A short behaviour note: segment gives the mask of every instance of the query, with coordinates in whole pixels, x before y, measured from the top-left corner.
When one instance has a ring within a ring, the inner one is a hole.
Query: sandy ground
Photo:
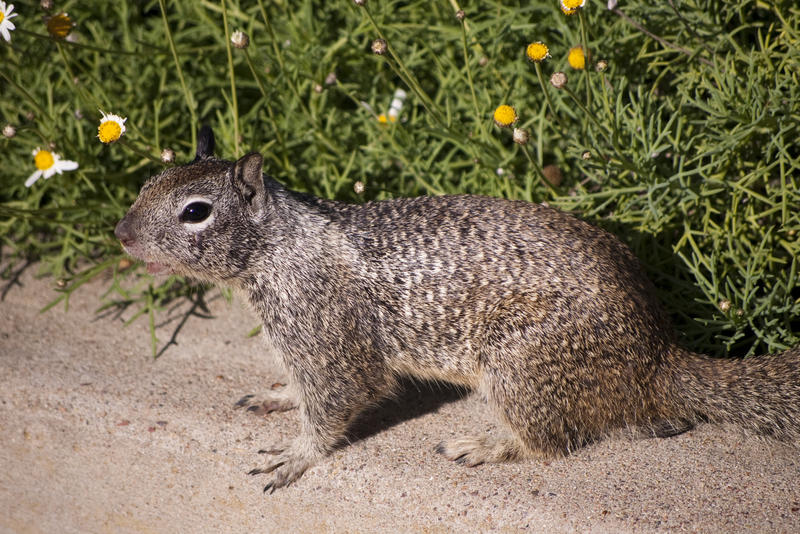
[[[67,313],[62,306],[40,315],[39,310],[54,297],[52,279],[36,280],[30,268],[0,303],[0,532],[517,532],[800,532],[800,463],[797,449],[745,436],[734,430],[705,425],[675,438],[635,440],[624,436],[604,440],[563,459],[468,468],[448,462],[432,450],[442,438],[481,431],[498,432],[480,399],[446,390],[418,386],[367,416],[353,433],[352,443],[306,473],[296,484],[270,495],[261,492],[265,479],[246,475],[262,461],[256,451],[293,435],[299,426],[296,411],[257,417],[233,406],[243,394],[263,392],[281,378],[258,339],[245,336],[258,322],[240,303],[227,304],[215,289],[208,296],[208,318],[186,314],[191,306],[185,304],[159,317],[161,347],[182,323],[174,344],[154,361],[145,318],[123,328],[122,320],[133,315],[130,309],[119,316],[95,314],[108,283],[99,281],[77,292]]]

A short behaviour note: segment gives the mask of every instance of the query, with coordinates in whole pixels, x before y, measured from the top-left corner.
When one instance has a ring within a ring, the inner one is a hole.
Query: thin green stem
[[[543,91],[548,108],[555,121],[560,123],[560,119],[556,112],[551,100],[548,89],[548,84],[545,83],[539,62],[534,62],[534,67],[541,87]]]
[[[616,7],[611,11],[613,12],[622,18],[641,32],[655,40],[664,46],[695,58],[700,62],[708,66],[714,66],[713,62],[701,57],[697,56],[696,52],[686,48],[679,46],[664,39],[652,33],[639,23],[628,16],[618,8]]]
[[[239,139],[240,138],[237,96],[233,59],[231,48],[230,32],[227,17],[227,9],[226,0],[221,0],[222,12],[228,62],[231,91],[231,98],[234,127],[234,142],[235,154],[237,158],[240,156]]]
[[[103,106],[94,96],[91,92],[87,90],[83,84],[75,84],[76,89],[81,95],[84,101],[89,102],[96,108],[101,109]],[[74,80],[78,79],[73,70],[61,42],[56,41],[56,45],[70,79]]]
[[[425,189],[431,193],[437,195],[444,195],[445,191],[426,180],[421,173],[417,170],[415,162],[410,160],[404,155],[404,151],[387,128],[379,128],[380,134],[392,145],[395,155],[414,176],[417,182]],[[341,85],[337,85],[337,88],[355,104],[359,108],[364,107],[361,102]]]
[[[288,85],[299,105],[313,126],[314,134],[321,143],[327,147],[330,152],[341,157],[345,157],[344,151],[333,140],[326,136],[317,116],[312,113],[310,108],[306,105],[305,100],[301,97],[299,89],[294,80],[286,69],[283,55],[273,28],[264,6],[263,0],[258,0],[259,7],[266,27],[270,36],[272,46],[275,58],[278,62],[282,73]]]
[[[388,62],[390,66],[417,96],[422,104],[435,120],[444,127],[449,129],[447,122],[438,110],[434,103],[421,87],[413,74],[409,71],[400,57],[394,50],[392,45],[381,30],[368,7],[365,5],[363,9],[372,25],[379,37],[387,43],[387,48],[392,60]]]
[[[276,59],[284,76],[298,103],[303,109],[304,112],[316,126],[316,119],[311,113],[310,109],[305,105],[305,101],[301,97],[299,91],[292,77],[288,76],[285,66],[283,54],[277,40],[275,33],[268,16],[262,0],[258,0],[259,5],[263,20],[270,36],[275,59]]]
[[[543,170],[537,161],[531,155],[526,144],[521,144],[522,151],[523,151],[529,162],[539,176],[541,182],[550,190],[554,197],[558,197],[558,193],[555,188],[545,176]]]
[[[610,142],[614,146],[616,154],[620,159],[624,167],[632,171],[642,174],[639,168],[629,159],[622,154],[622,151],[617,142],[613,133],[609,135],[607,128],[599,120],[578,98],[572,90],[568,86],[564,86],[563,89],[569,96],[572,100],[591,121],[598,127],[600,131],[606,133],[609,137]]]
[[[144,43],[139,43],[148,47],[147,53],[141,50],[131,51],[122,50],[118,47],[112,48],[105,48],[82,43],[69,41],[65,39],[57,41],[65,46],[97,52],[106,55],[118,55],[140,57],[144,54],[155,54],[164,55],[169,54],[168,50],[157,48]],[[41,34],[18,27],[13,32],[25,35],[44,41],[53,42],[53,37],[47,34]]]
[[[588,71],[590,62],[590,53],[588,45],[585,16],[584,17],[583,9],[579,9],[579,16],[581,36],[581,44],[584,57],[584,71],[582,75],[585,89],[586,106],[590,106],[591,100]]]
[[[186,84],[181,66],[177,53],[171,30],[167,18],[164,0],[158,0],[167,37],[170,49],[172,53],[180,83],[183,91],[187,107],[190,114],[192,127],[190,128],[192,137],[192,146],[196,146],[196,142],[197,118],[194,99]]]
[[[24,97],[39,115],[45,117],[51,124],[55,124],[55,119],[42,107],[39,104],[30,94],[27,90],[11,78],[2,70],[0,70],[0,76],[15,89],[18,93]]]
[[[481,117],[481,115],[475,90],[470,65],[469,56],[469,52],[467,44],[466,29],[466,21],[462,19],[461,24],[462,45],[463,49],[465,66],[472,99],[475,116],[475,120],[480,129],[482,134],[485,134],[485,124]]]
[[[265,104],[270,121],[273,127],[274,132],[282,151],[284,168],[288,171],[291,167],[286,144],[280,129],[278,126],[274,113],[270,104],[270,98],[260,76],[257,72],[247,49],[244,49],[245,57],[247,63],[264,99]]]
[[[590,120],[595,123],[595,125],[599,127],[601,131],[606,131],[605,126],[588,110],[587,106],[582,103],[575,94],[569,87],[565,85],[562,89],[568,94],[573,101]]]
[[[158,164],[158,165],[162,165],[163,163],[159,157],[157,157],[150,153],[136,147],[124,138],[121,138],[115,142],[123,146],[127,149],[143,158],[151,161]]]

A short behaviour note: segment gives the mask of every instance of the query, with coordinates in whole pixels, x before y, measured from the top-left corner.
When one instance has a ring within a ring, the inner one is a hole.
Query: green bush
[[[115,275],[107,298],[114,306],[136,305],[148,315],[168,300],[195,290],[180,279],[154,281],[138,269],[127,269],[112,230],[147,176],[162,169],[161,150],[173,149],[180,163],[192,158],[197,126],[206,122],[216,129],[218,154],[230,159],[256,149],[266,156],[266,171],[289,186],[329,198],[356,201],[425,194],[470,193],[545,201],[610,230],[626,241],[645,264],[687,345],[702,352],[739,355],[782,349],[800,342],[800,291],[797,283],[800,182],[800,10],[790,1],[708,1],[628,2],[616,9],[592,1],[572,15],[563,14],[557,0],[542,2],[473,2],[459,18],[457,1],[368,1],[362,8],[350,0],[317,3],[311,0],[159,2],[66,2],[45,13],[38,5],[16,6],[10,43],[0,42],[0,114],[17,133],[4,136],[0,223],[7,277],[25,260],[38,260],[42,272],[63,281],[62,300],[89,278],[110,270]],[[24,182],[35,170],[32,152],[38,146],[79,164],[78,168],[25,187]],[[96,138],[101,111],[127,117],[123,138],[107,146]],[[510,131],[492,123],[499,105],[511,105],[530,140],[516,144]],[[525,59],[527,44],[542,41],[551,54],[538,64]],[[580,45],[587,53],[582,71],[568,65],[569,50]],[[388,113],[397,88],[408,94],[396,119]],[[231,46],[232,31],[245,30],[251,41],[246,50]],[[548,80],[557,70],[567,73],[567,86],[557,90]],[[385,39],[385,54],[372,52],[375,39]],[[66,38],[49,35],[49,29],[72,30]]]

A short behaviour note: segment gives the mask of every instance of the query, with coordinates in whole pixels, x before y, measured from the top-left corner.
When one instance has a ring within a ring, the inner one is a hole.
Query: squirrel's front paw
[[[277,489],[289,485],[296,480],[300,478],[305,471],[314,464],[314,460],[305,455],[296,452],[290,447],[286,448],[279,446],[260,450],[258,453],[275,454],[263,468],[257,468],[250,471],[249,475],[265,474],[272,473],[272,478],[264,488],[264,492],[273,492]]]

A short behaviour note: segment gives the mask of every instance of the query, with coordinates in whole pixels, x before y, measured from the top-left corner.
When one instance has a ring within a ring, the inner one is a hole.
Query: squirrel
[[[195,160],[166,170],[145,182],[136,201],[114,230],[127,253],[147,263],[149,273],[169,272],[235,288],[244,294],[263,324],[262,333],[287,372],[292,395],[282,393],[272,401],[286,409],[296,399],[302,427],[294,441],[260,450],[269,460],[249,474],[271,474],[264,492],[289,485],[341,444],[352,421],[367,408],[395,392],[403,377],[452,383],[479,391],[507,432],[499,437],[481,435],[443,441],[435,449],[446,458],[467,465],[564,455],[621,427],[643,428],[660,437],[678,433],[702,421],[733,423],[757,433],[795,442],[800,435],[800,348],[748,359],[715,359],[682,349],[651,284],[631,250],[612,234],[556,209],[524,201],[465,195],[403,198],[354,204],[328,200],[290,190],[263,173],[263,156],[253,152],[233,162],[215,158],[213,132],[205,125],[199,133]]]

